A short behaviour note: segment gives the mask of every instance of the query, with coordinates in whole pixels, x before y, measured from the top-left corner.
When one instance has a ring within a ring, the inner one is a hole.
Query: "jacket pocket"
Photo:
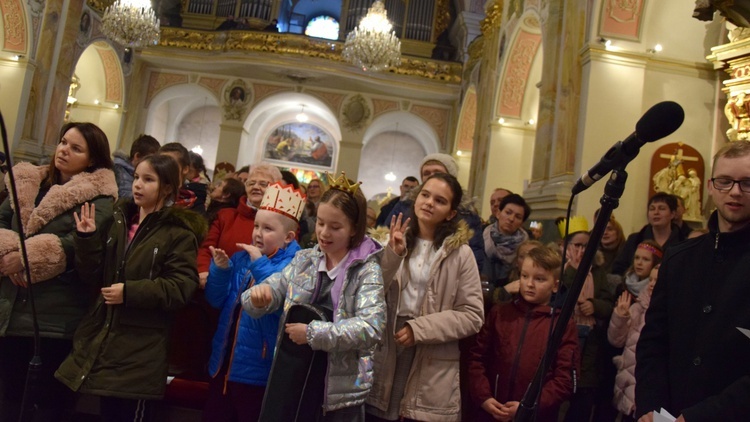
[[[438,410],[438,413],[447,414],[458,413],[460,404],[459,375],[459,359],[451,359],[429,358],[426,364],[422,365],[420,372],[419,381],[416,385],[418,391],[416,401],[417,406],[422,408]]]
[[[122,325],[149,328],[167,328],[169,324],[169,318],[163,314],[141,309],[122,309],[119,316],[118,323]]]

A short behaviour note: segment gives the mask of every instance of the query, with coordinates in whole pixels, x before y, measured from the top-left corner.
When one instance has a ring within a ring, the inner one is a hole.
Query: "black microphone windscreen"
[[[665,101],[652,106],[641,118],[636,125],[636,133],[639,139],[644,142],[653,142],[669,135],[678,129],[683,122],[685,117],[683,108],[677,103],[672,101]]]

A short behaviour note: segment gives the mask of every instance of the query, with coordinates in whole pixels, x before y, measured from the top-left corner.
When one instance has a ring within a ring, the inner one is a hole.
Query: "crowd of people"
[[[9,199],[0,206],[0,421],[18,421],[25,395],[26,369],[34,349],[34,325],[38,326],[43,364],[28,406],[37,421],[71,420],[79,393],[98,397],[102,421],[149,420],[167,385],[174,316],[199,297],[216,312],[209,355],[203,363],[209,386],[202,403],[204,421],[257,421],[271,397],[288,407],[300,399],[266,391],[270,376],[284,373],[284,362],[274,362],[280,339],[324,353],[326,368],[316,404],[303,410],[310,421],[512,421],[546,349],[551,328],[559,321],[560,306],[578,273],[591,235],[586,217],[559,220],[560,242],[541,243],[543,223],[527,221],[533,211],[522,196],[498,187],[490,197],[492,217],[484,222],[457,180],[458,166],[449,154],[429,154],[421,163],[419,177],[404,178],[399,195],[375,213],[356,182],[334,174],[301,186],[294,175],[267,164],[254,164],[212,183],[201,157],[175,142],[162,145],[149,135],[136,138],[129,155],[110,152],[106,135],[92,123],[66,123],[49,165],[15,164],[19,211]],[[746,306],[750,219],[750,142],[732,142],[717,152],[707,189],[717,207],[704,230],[691,231],[678,215],[682,199],[658,192],[648,200],[646,227],[626,237],[616,218],[610,218],[559,346],[550,361],[535,408],[537,421],[652,421],[652,412],[665,408],[683,421],[742,420],[749,411],[746,398],[750,392],[750,340],[737,328],[750,329],[750,312]],[[307,323],[284,323],[289,310],[301,305],[311,306],[329,317]],[[28,262],[21,257],[20,242],[25,246]]]

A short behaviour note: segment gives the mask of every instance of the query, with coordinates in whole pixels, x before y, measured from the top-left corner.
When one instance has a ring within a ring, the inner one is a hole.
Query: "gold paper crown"
[[[261,203],[259,209],[273,211],[286,216],[298,222],[305,208],[305,195],[291,185],[283,186],[278,182],[268,186]]]
[[[566,221],[567,220],[563,219],[558,223],[558,229],[560,234],[563,239],[569,234],[580,232],[589,232],[588,223],[585,217],[581,216],[574,216],[570,218],[569,231],[566,235],[565,231]]]
[[[362,182],[350,183],[346,176],[343,170],[340,177],[335,178],[328,172],[326,172],[326,175],[328,182],[330,188],[340,190],[348,193],[354,196],[359,188],[359,187]]]

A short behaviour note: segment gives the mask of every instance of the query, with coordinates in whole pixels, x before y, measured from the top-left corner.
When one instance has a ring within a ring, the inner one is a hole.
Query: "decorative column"
[[[580,64],[580,53],[585,41],[585,2],[560,2],[554,1],[547,4],[547,13],[542,23],[543,68],[540,90],[540,99],[537,129],[532,167],[532,178],[528,187],[524,192],[524,196],[534,211],[535,218],[553,218],[559,215],[566,207],[575,175],[575,165],[576,151],[579,136],[577,126],[581,90],[582,68]]]
[[[730,141],[745,140],[750,140],[750,28],[735,28],[730,30],[729,35],[730,42],[711,48],[712,54],[706,58],[713,63],[714,69],[723,69],[730,77],[723,82],[722,90],[727,96],[727,102],[724,108],[724,113],[727,119],[729,127],[726,131],[726,136]]]

